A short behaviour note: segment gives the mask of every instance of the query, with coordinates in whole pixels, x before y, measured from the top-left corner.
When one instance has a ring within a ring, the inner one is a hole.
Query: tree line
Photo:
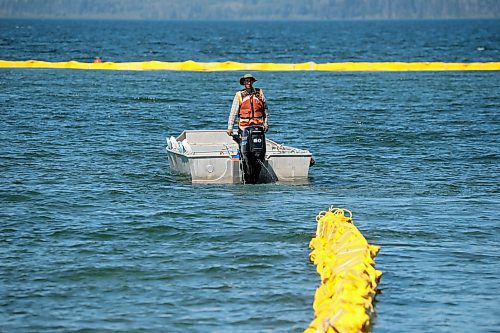
[[[0,0],[0,17],[27,18],[126,19],[187,20],[263,20],[267,19],[278,20],[282,19],[313,20],[366,19],[423,19],[446,18],[500,18],[500,1],[496,0],[275,0],[271,2],[267,0],[253,0],[249,1],[229,0],[192,0],[188,1],[166,0]]]

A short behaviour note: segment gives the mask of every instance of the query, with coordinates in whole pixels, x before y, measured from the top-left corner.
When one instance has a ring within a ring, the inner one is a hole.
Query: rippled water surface
[[[256,72],[258,86],[265,88],[271,111],[269,138],[279,142],[311,150],[317,162],[306,185],[265,184],[257,185],[192,185],[189,180],[170,175],[164,139],[185,129],[224,129],[240,72],[201,73],[187,72],[129,72],[28,69],[0,69],[0,332],[302,332],[313,318],[312,303],[319,277],[308,260],[308,243],[316,230],[315,214],[333,205],[351,209],[356,225],[370,242],[381,246],[376,267],[383,271],[373,332],[495,332],[499,326],[499,234],[500,74],[496,72],[324,72]],[[204,23],[28,21],[0,21],[0,59],[89,60],[97,54],[110,61],[162,60],[314,62],[337,61],[499,61],[499,21],[329,22]]]

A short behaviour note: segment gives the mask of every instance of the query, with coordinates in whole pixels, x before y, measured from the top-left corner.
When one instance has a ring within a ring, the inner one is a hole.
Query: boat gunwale
[[[231,156],[228,154],[224,155],[207,153],[194,153],[194,152],[190,154],[183,153],[167,148],[166,149],[167,153],[172,153],[181,156],[188,158],[188,159],[193,158],[220,158],[231,159]]]
[[[181,153],[177,151],[166,148],[167,152],[175,154],[181,156],[183,156],[189,159],[193,158],[198,159],[203,158],[232,159],[231,155],[227,154],[222,155],[218,154],[213,154],[209,152],[199,153],[190,153],[192,154]],[[272,157],[312,157],[312,153],[308,152],[266,152],[266,160]]]

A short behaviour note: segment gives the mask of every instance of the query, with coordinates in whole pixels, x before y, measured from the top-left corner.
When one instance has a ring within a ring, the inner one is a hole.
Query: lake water
[[[311,150],[316,161],[306,185],[265,184],[253,185],[192,185],[188,179],[170,175],[164,139],[188,129],[224,129],[241,72],[136,72],[29,69],[0,69],[0,332],[302,332],[313,318],[312,303],[320,279],[309,259],[308,243],[315,233],[315,215],[331,205],[351,209],[355,223],[370,243],[382,246],[375,262],[383,274],[377,299],[373,332],[499,332],[500,224],[500,72],[254,72],[269,101],[271,126],[268,137],[278,142]],[[261,62],[414,61],[500,61],[500,21],[254,22],[137,22],[1,20],[0,25],[0,60],[90,61],[97,55],[108,61],[220,61]]]

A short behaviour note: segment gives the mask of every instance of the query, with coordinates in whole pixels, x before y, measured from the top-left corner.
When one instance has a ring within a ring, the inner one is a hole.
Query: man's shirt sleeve
[[[232,105],[230,114],[228,120],[228,130],[230,130],[232,129],[237,115],[240,107],[239,102],[238,93],[236,93],[234,97]]]

